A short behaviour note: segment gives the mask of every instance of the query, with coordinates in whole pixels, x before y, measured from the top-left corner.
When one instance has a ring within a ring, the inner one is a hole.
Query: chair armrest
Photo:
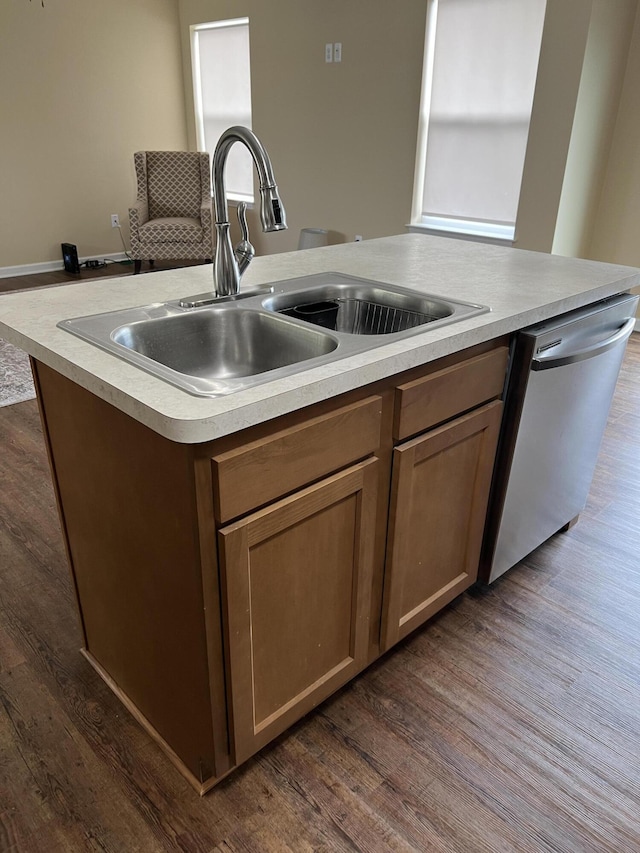
[[[203,199],[200,208],[200,217],[203,230],[208,232],[212,232],[212,224],[213,220],[212,211],[212,200],[210,196],[208,199]]]
[[[140,226],[146,223],[149,219],[148,202],[139,200],[129,208],[130,236],[131,254],[134,259],[139,259],[141,250],[139,231]]]
[[[129,212],[130,226],[132,229],[144,224],[149,220],[148,202],[139,200],[129,208]]]

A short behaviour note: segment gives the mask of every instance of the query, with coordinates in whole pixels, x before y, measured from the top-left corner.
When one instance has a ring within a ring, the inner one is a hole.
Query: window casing
[[[412,225],[498,239],[513,239],[543,26],[546,0],[429,0],[412,221]]]
[[[201,151],[208,151],[212,157],[219,138],[228,127],[235,125],[251,126],[251,89],[249,35],[249,18],[238,18],[229,20],[192,25],[190,29],[197,147]],[[251,156],[244,146],[234,145],[229,152],[225,173],[226,196],[231,200],[253,202],[253,172]]]

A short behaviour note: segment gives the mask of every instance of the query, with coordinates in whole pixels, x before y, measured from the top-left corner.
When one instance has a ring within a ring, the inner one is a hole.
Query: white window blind
[[[251,126],[251,89],[248,17],[191,26],[192,60],[197,141],[198,149],[208,151],[212,156],[219,138],[223,131],[234,125]],[[243,145],[233,145],[230,151],[225,172],[225,181],[228,197],[240,200],[253,201],[253,174],[251,156]]]
[[[414,222],[473,233],[512,237],[518,203],[546,4],[545,0],[431,0],[430,15],[431,36],[425,47],[425,62],[430,66],[424,75],[423,106],[427,116],[426,132],[419,155],[420,181],[416,181],[416,192],[422,197],[414,200]]]

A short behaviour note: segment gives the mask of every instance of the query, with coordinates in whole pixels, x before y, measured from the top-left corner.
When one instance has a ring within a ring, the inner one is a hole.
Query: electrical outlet
[[[342,59],[342,43],[334,43],[334,63],[340,63]]]
[[[363,239],[363,237],[364,236],[356,234],[358,235],[355,235],[354,242],[361,242]]]
[[[333,63],[333,44],[328,42],[325,46],[325,63]]]
[[[111,227],[114,228],[118,228],[120,227],[119,216],[118,214],[111,214]]]

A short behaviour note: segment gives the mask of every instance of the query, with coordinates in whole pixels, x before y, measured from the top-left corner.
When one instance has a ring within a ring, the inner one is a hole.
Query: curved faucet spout
[[[228,208],[224,180],[224,173],[229,150],[235,142],[242,142],[251,154],[259,177],[261,200],[261,220],[262,230],[267,232],[287,229],[286,215],[279,196],[269,155],[257,136],[247,127],[235,126],[227,129],[220,137],[213,156],[212,175],[214,194],[216,241],[214,271],[215,290],[218,296],[232,295],[238,292],[242,272],[246,269],[251,258],[246,259],[246,253],[239,247],[247,245],[248,237],[243,228],[243,240],[235,250],[232,248],[229,231]]]

